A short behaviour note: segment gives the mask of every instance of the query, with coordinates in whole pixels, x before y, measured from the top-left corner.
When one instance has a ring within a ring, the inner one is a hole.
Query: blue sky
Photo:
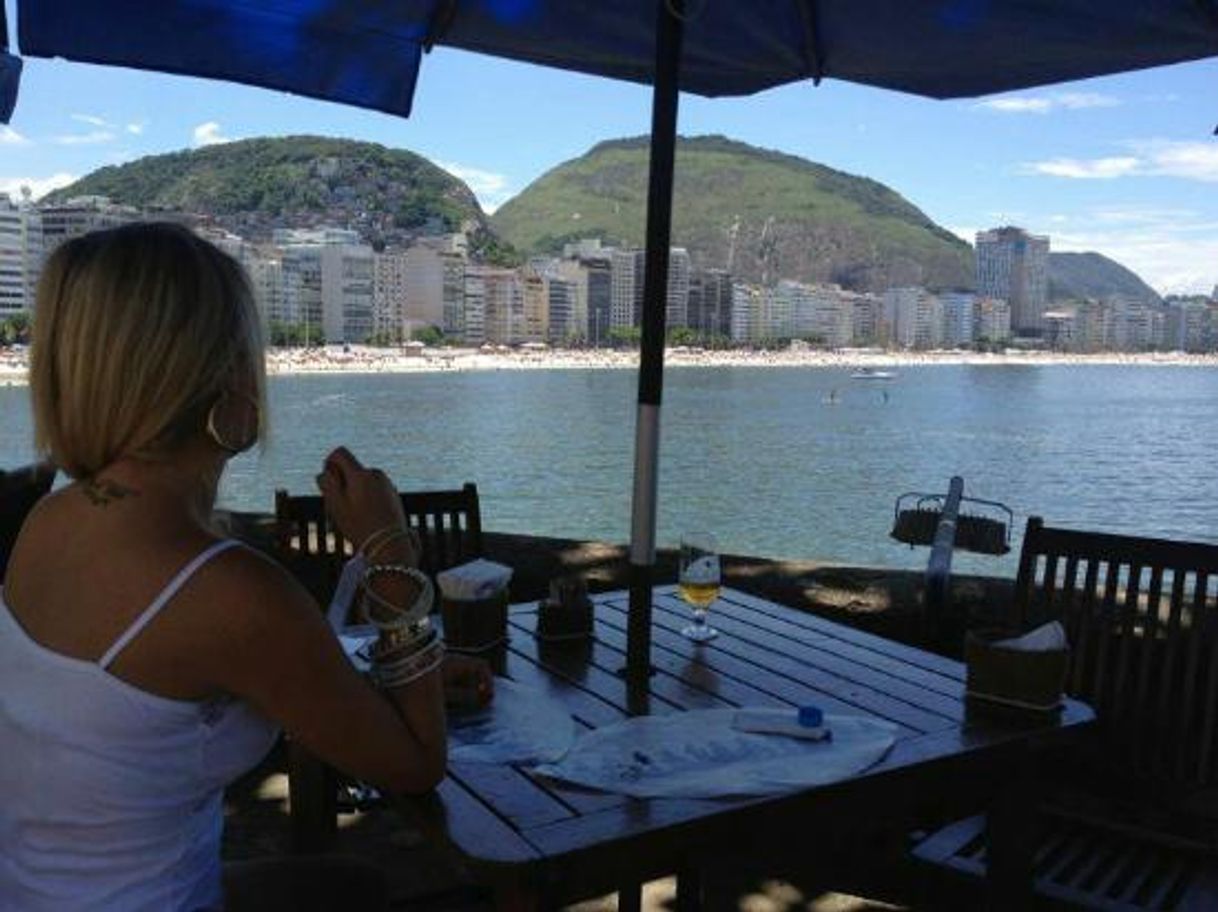
[[[1162,292],[1209,291],[1218,280],[1218,139],[1211,135],[1218,120],[1218,61],[1207,61],[970,101],[939,102],[836,82],[797,84],[744,99],[681,98],[680,130],[686,134],[716,133],[801,156],[887,183],[939,222],[969,239],[977,229],[1010,222],[1049,235],[1054,250],[1099,250],[1131,267]],[[20,98],[10,127],[0,127],[0,193],[28,185],[38,194],[101,166],[151,154],[243,137],[312,133],[375,141],[420,152],[466,180],[489,210],[551,168],[607,138],[647,132],[650,94],[646,88],[440,49],[424,59],[413,116],[406,120],[262,90],[208,81],[28,58]]]

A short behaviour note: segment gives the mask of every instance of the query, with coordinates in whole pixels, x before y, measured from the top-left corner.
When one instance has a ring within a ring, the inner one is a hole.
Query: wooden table
[[[683,907],[698,908],[698,867],[719,853],[799,847],[814,865],[818,834],[837,842],[850,832],[914,827],[929,814],[968,814],[989,806],[993,822],[990,856],[993,907],[1019,908],[1030,887],[1031,762],[1036,748],[1057,743],[1094,718],[1088,706],[1070,700],[1056,719],[1029,727],[966,718],[962,664],[733,590],[725,590],[710,615],[721,636],[701,647],[679,634],[690,613],[671,586],[655,590],[653,666],[647,712],[663,715],[701,707],[818,705],[828,712],[870,715],[899,725],[898,743],[881,763],[847,781],[779,796],[728,800],[633,799],[548,781],[517,768],[455,763],[434,796],[399,801],[400,809],[418,824],[438,832],[497,893],[500,908],[551,907],[676,872]],[[510,641],[495,659],[499,673],[561,699],[584,730],[626,718],[625,660],[627,595],[617,591],[596,597],[596,633],[592,642],[545,644],[534,637],[535,605],[516,606],[510,614]]]

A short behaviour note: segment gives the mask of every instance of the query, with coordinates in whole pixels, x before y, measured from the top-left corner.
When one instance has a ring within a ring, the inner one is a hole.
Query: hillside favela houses
[[[186,223],[241,261],[248,270],[271,341],[277,345],[449,343],[458,345],[600,347],[628,344],[637,338],[642,306],[644,251],[594,236],[564,242],[547,255],[475,251],[470,238],[486,229],[467,219],[455,230],[435,219],[385,240],[369,229],[367,212],[343,225],[320,220],[305,227],[261,223],[242,236],[209,215],[179,210],[141,210],[94,194],[40,203],[0,195],[0,322],[29,320],[40,263],[59,242],[88,231],[143,218],[168,218]],[[1068,266],[1081,268],[1093,254],[1067,254],[1060,276],[1050,269],[1050,238],[1005,225],[976,233],[972,288],[903,284],[863,291],[837,284],[794,280],[761,254],[761,274],[750,280],[731,271],[738,254],[735,235],[721,263],[682,247],[673,247],[667,294],[667,321],[672,342],[711,347],[780,347],[794,342],[832,349],[874,347],[895,350],[996,350],[1010,347],[1081,353],[1171,351],[1197,353],[1218,351],[1218,304],[1213,297],[1160,298],[1135,279],[1129,291],[1071,295]]]

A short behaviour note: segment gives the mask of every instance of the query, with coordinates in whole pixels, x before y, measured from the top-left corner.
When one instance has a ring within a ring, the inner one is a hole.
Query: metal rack
[[[896,501],[891,537],[911,546],[930,545],[923,610],[923,635],[930,644],[941,637],[941,620],[947,605],[952,557],[955,548],[981,554],[1002,555],[1010,552],[1010,536],[1014,518],[1013,511],[1003,503],[964,496],[963,477],[953,476],[946,494],[911,492],[900,495]],[[1003,514],[1003,520],[980,513],[960,513],[962,504],[976,505]]]

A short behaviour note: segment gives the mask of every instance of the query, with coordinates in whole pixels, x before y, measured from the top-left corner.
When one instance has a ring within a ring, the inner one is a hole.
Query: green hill
[[[1098,253],[1064,253],[1052,252],[1049,258],[1049,296],[1053,302],[1064,302],[1088,298],[1105,299],[1116,295],[1156,304],[1161,303],[1160,296],[1132,271],[1115,261]]]
[[[104,167],[47,197],[51,202],[83,195],[100,195],[138,207],[207,215],[220,225],[254,240],[266,239],[274,227],[302,227],[324,223],[353,227],[371,241],[397,242],[422,231],[449,232],[472,222],[485,235],[486,219],[474,195],[463,182],[419,155],[371,143],[312,136],[244,140],[144,158],[118,166]]]
[[[882,290],[893,285],[924,284],[933,287],[972,287],[974,267],[971,247],[937,224],[894,191],[876,181],[843,173],[788,154],[765,150],[717,136],[682,138],[677,146],[673,230],[674,244],[688,248],[696,267],[729,267],[737,276],[754,281],[783,278],[836,283],[855,289]],[[554,253],[566,242],[583,237],[601,237],[606,243],[642,245],[644,231],[648,149],[645,137],[602,142],[581,157],[555,167],[497,210],[490,221],[499,235],[519,249],[532,253]]]

